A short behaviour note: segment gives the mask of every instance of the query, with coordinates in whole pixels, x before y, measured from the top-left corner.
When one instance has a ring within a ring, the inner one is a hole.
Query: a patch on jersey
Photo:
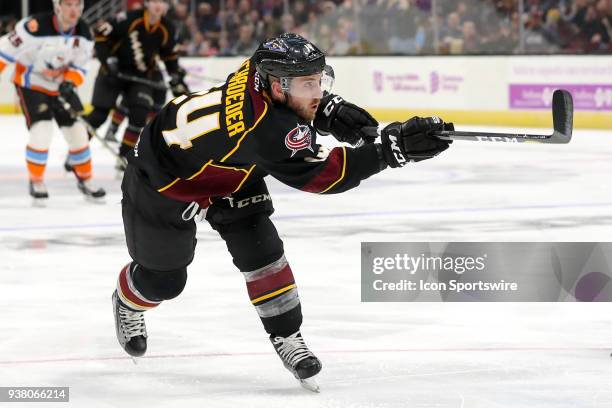
[[[37,108],[38,113],[42,113],[46,112],[49,108],[47,104],[46,103],[42,103],[38,105],[38,110]]]
[[[39,28],[39,24],[37,20],[35,19],[30,19],[26,25],[29,32],[33,33],[37,32]]]
[[[311,146],[312,136],[311,131],[309,127],[305,125],[300,125],[298,124],[296,128],[292,129],[285,137],[285,144],[288,149],[292,151],[291,158],[300,150],[307,149],[314,153]]]
[[[23,41],[16,32],[17,31],[13,31],[9,34],[8,35],[8,39],[11,44],[16,48],[20,46],[23,42]]]
[[[284,52],[288,51],[287,50],[284,44],[279,41],[278,39],[274,39],[263,44],[263,48],[273,51]]]

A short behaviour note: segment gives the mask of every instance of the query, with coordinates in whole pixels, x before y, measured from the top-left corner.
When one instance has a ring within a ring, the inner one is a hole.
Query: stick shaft
[[[483,132],[461,131],[435,131],[431,134],[442,139],[453,140],[484,141],[517,143],[526,142],[546,143],[551,137],[551,135],[522,134],[508,133]]]
[[[149,86],[155,89],[165,90],[169,88],[162,82],[158,82],[134,76],[121,73],[117,73],[117,78],[128,81],[138,83]]]
[[[82,114],[76,111],[71,107],[70,103],[65,100],[62,96],[58,96],[58,100],[64,105],[64,109],[77,121],[84,125],[88,132],[89,133],[102,144],[102,146],[116,158],[122,160],[123,164],[127,165],[127,161],[124,157],[120,156],[116,150],[111,146],[110,146],[106,140],[97,133],[96,129],[92,126],[84,119]]]

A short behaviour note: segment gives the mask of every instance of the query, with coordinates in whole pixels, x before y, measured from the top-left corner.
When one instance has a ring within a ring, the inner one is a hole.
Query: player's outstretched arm
[[[378,123],[367,111],[351,103],[346,101],[338,95],[330,94],[322,98],[313,123],[314,127],[319,133],[324,135],[331,134],[339,141],[348,143],[354,146],[366,143],[373,143],[375,138],[363,131],[363,127],[377,127]]]

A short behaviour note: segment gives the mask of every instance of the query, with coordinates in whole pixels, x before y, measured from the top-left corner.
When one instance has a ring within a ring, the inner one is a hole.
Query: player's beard
[[[311,99],[308,104],[301,104],[297,102],[297,100],[290,95],[286,95],[285,100],[286,105],[291,109],[302,119],[308,123],[310,123],[314,120],[316,113],[317,108],[320,101],[319,99]]]

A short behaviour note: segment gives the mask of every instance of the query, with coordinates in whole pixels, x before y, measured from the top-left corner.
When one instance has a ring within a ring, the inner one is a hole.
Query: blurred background
[[[296,32],[316,43],[330,55],[381,55],[512,54],[608,54],[612,52],[612,0],[463,0],[459,1],[421,0],[170,0],[171,7],[169,16],[177,25],[182,54],[190,56],[219,56],[250,55],[262,39],[284,32]],[[51,10],[51,0],[23,0],[19,2],[0,1],[0,34],[10,31],[19,18],[34,13]],[[85,19],[92,24],[122,11],[141,8],[143,0],[86,0]]]
[[[174,22],[181,55],[180,63],[187,71],[187,82],[193,91],[206,89],[222,81],[240,65],[245,56],[250,56],[262,40],[286,32],[295,32],[311,40],[327,53],[336,74],[335,93],[366,108],[381,122],[404,120],[408,117],[436,115],[460,125],[483,125],[550,128],[552,124],[550,110],[553,90],[561,88],[573,93],[575,107],[575,127],[612,130],[612,0],[209,0],[169,0],[168,17]],[[84,20],[91,26],[129,10],[142,8],[144,0],[85,0]],[[52,10],[52,0],[23,0],[19,2],[0,1],[0,33],[8,32],[22,16]],[[9,80],[0,81],[0,113],[17,114],[19,109],[14,89]],[[92,58],[87,78],[78,91],[87,107],[99,62]]]

